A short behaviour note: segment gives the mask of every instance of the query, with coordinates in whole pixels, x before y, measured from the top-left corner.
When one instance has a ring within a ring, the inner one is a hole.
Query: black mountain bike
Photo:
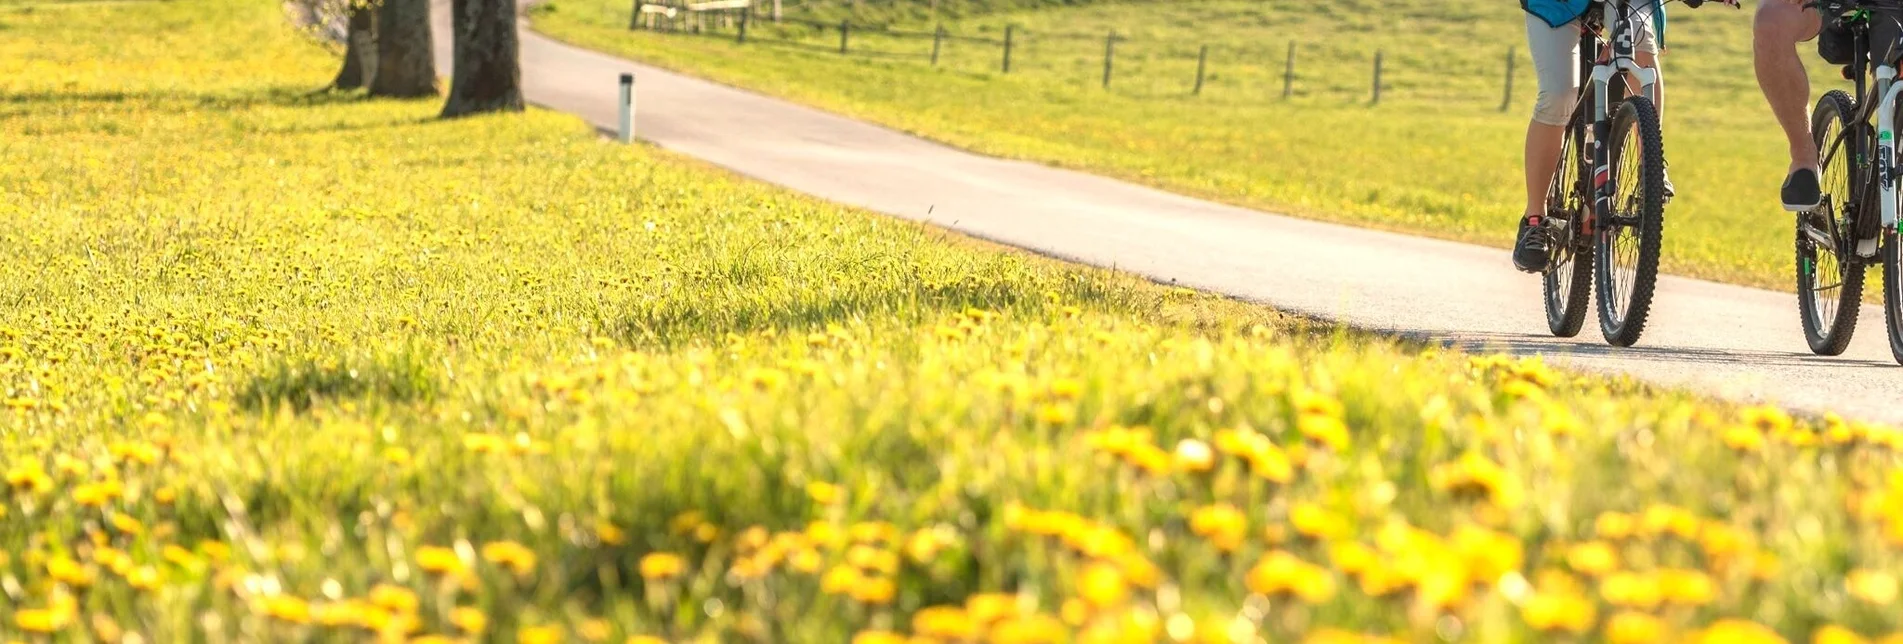
[[[1812,351],[1819,355],[1839,355],[1846,350],[1857,323],[1867,267],[1883,264],[1885,318],[1893,357],[1903,363],[1903,275],[1899,275],[1897,167],[1894,144],[1898,94],[1903,88],[1897,81],[1897,63],[1903,52],[1895,44],[1903,34],[1903,0],[1825,0],[1805,4],[1822,14],[1824,32],[1818,38],[1819,54],[1829,62],[1844,66],[1844,76],[1855,83],[1854,94],[1832,89],[1818,100],[1812,115],[1812,136],[1819,149],[1822,204],[1796,218],[1796,276],[1799,310],[1805,336]]]
[[[1553,255],[1543,275],[1544,299],[1550,332],[1559,337],[1574,337],[1583,325],[1587,301],[1595,287],[1599,293],[1597,312],[1602,334],[1609,344],[1623,347],[1635,344],[1643,332],[1655,289],[1665,207],[1663,138],[1657,109],[1650,97],[1657,73],[1636,64],[1633,46],[1640,29],[1637,0],[1596,0],[1582,18],[1578,98],[1563,139],[1562,155],[1549,191],[1545,221],[1555,241]],[[1683,0],[1688,7],[1699,7],[1705,0]],[[1713,0],[1736,8],[1736,0]]]

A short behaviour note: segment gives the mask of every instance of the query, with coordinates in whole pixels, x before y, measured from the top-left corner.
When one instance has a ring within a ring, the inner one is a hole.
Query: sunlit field
[[[1056,262],[797,196],[646,148],[608,142],[579,120],[542,111],[439,122],[437,101],[384,101],[325,91],[337,54],[293,30],[278,7],[232,0],[0,7],[0,343],[0,633],[25,641],[757,641],[761,642],[1550,641],[1855,641],[1897,633],[1903,494],[1898,430],[1720,403],[1517,360],[1429,349],[1304,322],[1253,306]]]

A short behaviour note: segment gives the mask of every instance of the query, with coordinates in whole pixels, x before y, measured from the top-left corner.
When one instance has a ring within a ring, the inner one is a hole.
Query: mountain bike
[[[1634,44],[1640,28],[1635,0],[1596,0],[1581,19],[1579,91],[1563,140],[1562,155],[1549,192],[1545,223],[1554,237],[1553,254],[1543,275],[1544,302],[1551,333],[1570,338],[1581,330],[1590,293],[1599,291],[1597,315],[1604,340],[1615,346],[1633,346],[1642,335],[1655,290],[1665,208],[1663,139],[1658,112],[1650,97],[1658,75],[1634,60]],[[1706,0],[1682,0],[1687,7],[1699,7]],[[1736,8],[1737,0],[1711,0]]]
[[[1805,4],[1822,15],[1824,30],[1839,29],[1840,37],[1829,41],[1827,32],[1819,34],[1819,53],[1830,63],[1843,65],[1844,77],[1854,82],[1854,96],[1842,90],[1830,90],[1816,102],[1812,117],[1812,135],[1820,154],[1819,180],[1823,199],[1818,207],[1799,214],[1795,222],[1796,276],[1800,317],[1809,347],[1818,355],[1840,355],[1847,348],[1859,315],[1866,268],[1879,263],[1883,265],[1885,318],[1893,358],[1903,363],[1903,275],[1899,274],[1898,205],[1898,169],[1894,143],[1899,91],[1897,63],[1903,52],[1896,44],[1903,33],[1903,0],[1824,0]],[[1847,40],[1848,47],[1832,47]]]

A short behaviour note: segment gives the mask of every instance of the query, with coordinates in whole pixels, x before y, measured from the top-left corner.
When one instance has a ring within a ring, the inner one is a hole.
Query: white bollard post
[[[630,73],[622,73],[620,77],[620,105],[619,134],[621,142],[628,143],[632,141],[633,135],[634,87],[634,75]]]

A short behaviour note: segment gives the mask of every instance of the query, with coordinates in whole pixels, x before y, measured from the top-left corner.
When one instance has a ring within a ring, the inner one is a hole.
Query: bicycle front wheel
[[[1849,252],[1856,228],[1854,216],[1874,216],[1878,213],[1858,212],[1858,205],[1870,201],[1860,198],[1855,160],[1866,148],[1863,132],[1856,122],[1853,98],[1841,90],[1831,90],[1818,101],[1812,119],[1813,139],[1824,154],[1819,178],[1823,201],[1816,209],[1799,214],[1796,220],[1796,282],[1800,317],[1808,346],[1817,355],[1836,356],[1846,351],[1857,322],[1865,274],[1864,266]],[[1889,258],[1895,249],[1886,247],[1886,278],[1889,274]]]
[[[1633,96],[1623,100],[1610,125],[1608,158],[1614,184],[1608,209],[1597,217],[1595,270],[1600,328],[1606,340],[1614,346],[1628,347],[1634,345],[1643,333],[1654,294],[1662,238],[1664,165],[1661,128],[1655,107],[1645,96]]]

